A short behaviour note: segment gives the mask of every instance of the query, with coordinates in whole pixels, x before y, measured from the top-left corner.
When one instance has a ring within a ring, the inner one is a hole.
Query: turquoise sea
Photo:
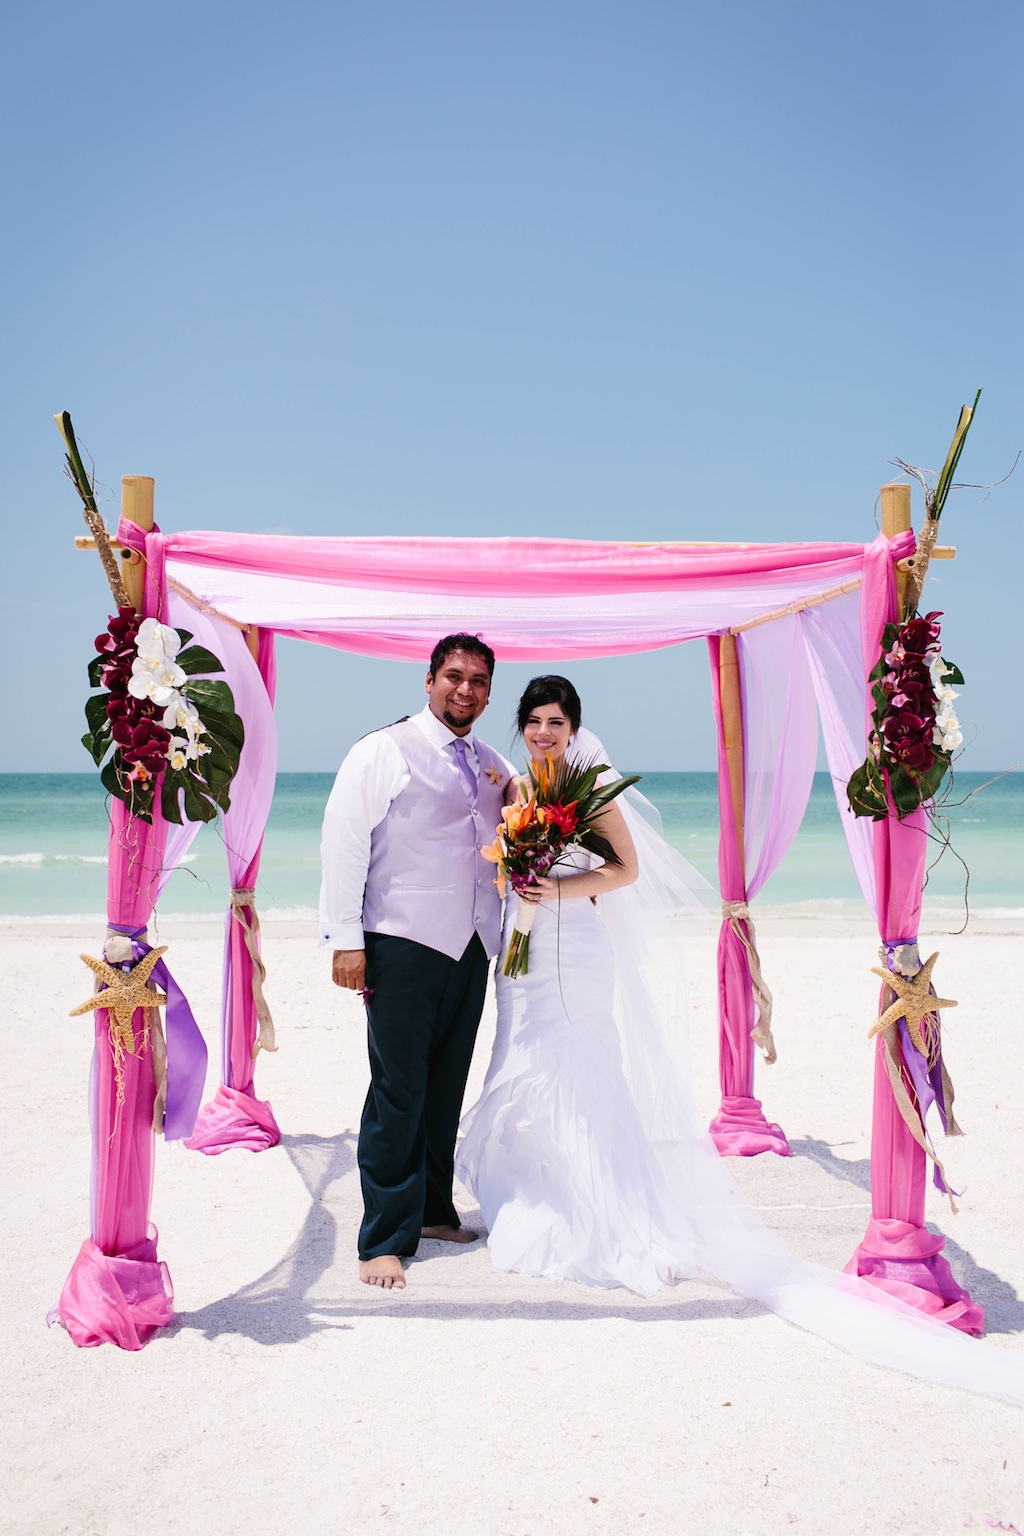
[[[0,919],[38,922],[74,916],[100,921],[105,903],[106,808],[104,792],[95,774],[0,774]],[[959,773],[951,799],[964,803],[948,807],[954,847],[970,870],[970,907],[993,915],[1024,916],[1024,775],[1018,771],[983,787],[991,775]],[[258,900],[261,913],[312,918],[318,899],[320,821],[333,778],[332,774],[280,774],[265,843]],[[756,902],[758,907],[837,916],[863,913],[827,775],[818,773],[802,829],[785,860]],[[650,773],[641,786],[661,811],[666,837],[716,884],[717,781],[713,773]],[[161,902],[161,915],[223,913],[227,890],[224,855],[216,827],[203,827],[194,843],[186,866],[175,873]],[[930,876],[928,903],[952,915],[963,908],[964,870],[948,852]]]

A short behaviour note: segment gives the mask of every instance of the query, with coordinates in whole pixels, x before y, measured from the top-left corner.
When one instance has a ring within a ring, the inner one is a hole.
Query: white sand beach
[[[76,1349],[62,1330],[43,1325],[88,1227],[90,1020],[65,1016],[92,988],[78,952],[98,953],[100,932],[67,924],[0,927],[8,1001],[0,1124],[4,1150],[3,1381],[4,1472],[0,1530],[10,1536],[139,1536],[139,1532],[223,1536],[401,1531],[474,1536],[547,1536],[551,1533],[750,1533],[957,1533],[971,1529],[1024,1530],[1024,1411],[866,1365],[708,1281],[667,1290],[650,1299],[491,1273],[486,1248],[423,1243],[403,1293],[372,1292],[356,1282],[354,1245],[359,1209],[354,1138],[366,1082],[361,1004],[333,988],[312,926],[267,922],[263,940],[280,1050],[260,1062],[256,1089],[272,1103],[285,1138],[272,1152],[206,1157],[162,1144],[152,1211],[175,1286],[178,1321],[139,1353]],[[795,1156],[731,1162],[745,1193],[801,1255],[841,1268],[863,1233],[869,1212],[868,1173],[876,947],[870,924],[767,918],[757,926],[765,974],[774,992],[778,1064],[757,1074],[766,1113],[788,1132]],[[960,1001],[943,1022],[964,1139],[945,1143],[946,1170],[964,1196],[959,1216],[934,1192],[928,1206],[957,1276],[986,1308],[990,1339],[1024,1363],[1024,1207],[1021,1007],[1018,996],[1024,925],[988,919],[958,937],[925,930],[921,953],[939,949],[938,991]],[[159,937],[208,1037],[214,1086],[222,929],[218,923],[162,923]],[[686,930],[695,1097],[705,1120],[717,1107],[712,929]],[[484,1018],[470,1092],[480,1082],[493,1030],[493,1009]]]

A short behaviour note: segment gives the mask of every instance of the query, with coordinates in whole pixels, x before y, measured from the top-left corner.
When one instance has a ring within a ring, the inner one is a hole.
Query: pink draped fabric
[[[254,889],[258,876],[262,839],[275,789],[277,744],[273,713],[276,667],[273,634],[261,631],[256,661],[238,630],[192,611],[196,636],[223,660],[245,728],[245,743],[223,825],[231,889]],[[235,908],[230,904],[225,918],[225,949],[221,1040],[221,1082],[213,1099],[201,1108],[188,1148],[211,1155],[239,1146],[256,1152],[278,1144],[281,1134],[270,1105],[253,1094],[258,1024],[253,991],[254,965]],[[250,926],[255,909],[247,904],[242,909]],[[171,612],[178,612],[176,602],[172,593]]]
[[[271,573],[302,582],[383,589],[389,592],[418,589],[476,596],[509,592],[641,592],[650,588],[718,585],[732,591],[748,578],[807,568],[821,574],[826,584],[842,581],[845,575],[859,573],[863,544],[806,543],[771,545],[638,545],[544,538],[491,539],[418,537],[317,538],[188,531],[163,536],[167,556],[172,560],[256,574]]]
[[[156,1094],[151,1045],[142,1043],[146,1014],[137,1010],[132,1023],[139,1050],[122,1056],[120,1093],[109,1033],[110,1018],[106,1009],[96,1009],[94,1058],[91,1081],[92,1165],[92,1237],[81,1248],[53,1315],[67,1327],[76,1343],[92,1345],[107,1341],[138,1350],[155,1328],[173,1321],[173,1294],[167,1269],[156,1255],[156,1230],[150,1224],[155,1142],[153,1117]],[[121,800],[111,799],[108,862],[108,923],[142,939],[164,879],[167,828],[156,797],[151,824],[132,817]],[[147,567],[143,612],[150,616],[162,611],[160,588],[162,561],[158,554]],[[193,1070],[206,1047],[190,1035],[184,1040]],[[178,1047],[168,1032],[167,1060],[169,1085]]]
[[[750,1036],[756,1020],[747,951],[727,917],[722,920],[717,953],[719,1016],[719,1065],[721,1105],[708,1130],[721,1155],[753,1156],[770,1150],[786,1157],[791,1154],[783,1129],[765,1118],[760,1101],[754,1097],[754,1048]],[[723,902],[745,902],[747,898],[743,857],[733,804],[724,735],[718,636],[709,638],[709,652],[712,676],[712,699],[718,739],[718,783],[720,826],[719,851],[719,880]],[[743,685],[743,667],[740,655],[741,689]]]
[[[153,1112],[156,1092],[150,1047],[123,1056],[121,1103],[109,1037],[109,1013],[96,1008],[92,1111],[93,1239],[82,1246],[54,1311],[78,1344],[114,1343],[138,1350],[154,1328],[173,1321],[173,1296],[166,1268],[156,1257],[156,1235],[149,1222],[155,1142]],[[157,806],[151,826],[131,817],[121,800],[111,801],[108,873],[108,921],[117,926],[146,930],[162,867],[167,828]],[[137,1040],[143,1032],[144,1015],[140,1009],[132,1022]]]
[[[632,546],[546,539],[302,539],[183,532],[163,541],[169,583],[234,621],[362,654],[421,662],[440,633],[465,627],[487,639],[501,659],[546,661],[640,652],[704,636],[859,582],[864,554],[863,545]],[[901,555],[914,547],[911,535],[893,545]],[[138,534],[122,522],[121,538],[138,543]]]
[[[963,1331],[977,1334],[983,1330],[984,1310],[957,1284],[941,1251],[945,1240],[925,1229],[926,1156],[899,1113],[886,1070],[884,1040],[878,1036],[875,1050],[871,1168],[872,1220],[846,1270]],[[917,940],[928,843],[924,810],[900,820],[893,814],[872,826],[878,931],[885,946]],[[867,554],[861,609],[864,680],[877,662],[883,627],[897,615],[892,559],[876,544]],[[867,693],[865,724],[870,723],[871,703]],[[880,1010],[884,1005],[884,985],[880,994]]]
[[[118,1254],[110,1256],[92,1239],[85,1240],[63,1290],[56,1312],[76,1345],[91,1348],[109,1341],[128,1351],[139,1351],[157,1329],[174,1320],[173,1291],[167,1266],[157,1258],[157,1229],[150,1227],[141,1242],[126,1247]]]

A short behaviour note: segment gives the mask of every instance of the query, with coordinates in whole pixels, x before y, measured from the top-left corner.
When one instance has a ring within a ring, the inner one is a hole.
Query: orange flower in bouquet
[[[608,764],[563,759],[556,765],[549,756],[543,764],[531,763],[526,767],[530,790],[528,797],[504,807],[495,842],[483,850],[483,857],[497,865],[496,883],[502,897],[510,885],[517,897],[549,872],[576,845],[587,849],[609,863],[618,864],[620,860],[597,826],[601,813],[618,794],[640,780],[638,775],[627,776],[602,787],[598,782],[600,775],[608,770]],[[515,923],[502,973],[510,978],[527,973],[529,941],[536,905],[519,899]]]

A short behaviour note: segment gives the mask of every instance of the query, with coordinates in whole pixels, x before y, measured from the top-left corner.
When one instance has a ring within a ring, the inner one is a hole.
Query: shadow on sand
[[[381,1315],[452,1321],[463,1319],[585,1321],[609,1316],[636,1322],[682,1322],[714,1318],[748,1319],[764,1314],[762,1305],[725,1289],[713,1298],[701,1293],[680,1301],[678,1292],[666,1288],[653,1298],[634,1298],[621,1291],[597,1291],[574,1286],[572,1299],[507,1295],[488,1300],[455,1292],[442,1299],[416,1297],[415,1288],[395,1294],[369,1289],[353,1295],[350,1254],[345,1256],[343,1275],[337,1259],[338,1224],[328,1195],[334,1185],[356,1170],[355,1132],[346,1132],[334,1137],[299,1135],[283,1137],[281,1145],[302,1178],[311,1200],[303,1225],[288,1249],[272,1268],[236,1292],[193,1312],[182,1312],[162,1336],[169,1338],[184,1330],[201,1331],[207,1338],[236,1334],[266,1345],[293,1343],[321,1332],[350,1329],[359,1318]],[[1011,1333],[1024,1329],[1024,1304],[1012,1286],[975,1262],[972,1256],[947,1236],[945,1250],[961,1283],[985,1306],[988,1333]],[[871,1186],[869,1161],[838,1158],[828,1143],[808,1137],[790,1142],[794,1158],[807,1158],[837,1180],[867,1192]],[[477,1250],[425,1242],[422,1257],[457,1263]]]

